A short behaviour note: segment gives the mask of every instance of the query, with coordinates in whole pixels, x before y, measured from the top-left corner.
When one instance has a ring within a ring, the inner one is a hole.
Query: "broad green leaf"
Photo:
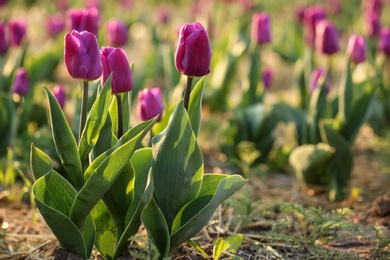
[[[224,239],[221,237],[219,237],[214,244],[213,249],[213,258],[216,260],[218,260],[222,254],[223,253],[224,243]]]
[[[115,225],[104,203],[100,200],[96,205],[92,211],[91,214],[94,220],[96,227],[96,239],[95,244],[101,254],[107,259],[114,259],[115,245],[116,234]]]
[[[117,114],[117,99],[115,98],[113,98],[110,105],[109,110],[109,114],[111,119],[112,125],[112,131],[113,133],[117,133],[117,121],[118,123]]]
[[[196,85],[192,91],[190,97],[189,105],[188,110],[188,114],[195,136],[199,136],[198,135],[200,129],[202,113],[202,99],[205,82],[205,78],[203,77]]]
[[[93,148],[92,153],[92,161],[94,160],[103,153],[111,149],[117,142],[117,137],[113,134],[112,129],[112,125],[110,116],[107,116],[106,121],[103,127],[101,128],[98,140]]]
[[[67,249],[85,258],[89,258],[91,251],[87,251],[82,234],[77,227],[68,217],[73,201],[76,195],[76,190],[59,174],[53,170],[37,180],[33,185],[32,189],[34,200],[41,214],[57,239],[62,247]]]
[[[241,244],[243,240],[243,235],[241,234],[233,234],[226,238],[224,243],[223,252],[228,252],[233,253],[237,251]]]
[[[351,63],[349,56],[346,62],[345,69],[340,83],[339,90],[339,106],[338,104],[339,112],[339,117],[341,121],[341,125],[344,126],[348,123],[350,116],[352,108],[353,95],[353,91],[354,85],[352,81],[351,64]]]
[[[141,217],[142,221],[146,228],[152,240],[155,244],[161,255],[160,257],[163,258],[168,256],[170,248],[169,230],[163,214],[159,207],[157,205],[153,197],[143,211]]]
[[[152,142],[153,156],[152,168],[154,184],[154,197],[157,204],[163,213],[170,229],[173,220],[181,208],[187,203],[195,198],[199,192],[202,183],[203,173],[203,160],[201,151],[198,145],[189,120],[188,115],[181,101],[176,108],[171,117],[167,127],[163,132],[153,138]]]
[[[47,156],[44,152],[39,149],[32,143],[31,145],[30,162],[32,172],[35,179],[36,180],[48,173],[50,173],[53,169],[53,164],[49,156]]]
[[[78,227],[82,227],[83,224],[86,217],[96,204],[111,187],[118,177],[123,168],[128,162],[135,149],[146,133],[145,129],[130,140],[119,147],[117,149],[107,156],[105,153],[99,156],[95,161],[102,157],[106,157],[98,165],[93,165],[93,162],[86,171],[90,168],[94,169],[86,181],[83,187],[76,196],[70,215],[71,219],[75,222]],[[121,138],[118,144],[123,139]]]
[[[83,173],[80,159],[77,147],[77,143],[73,134],[68,124],[61,108],[59,105],[57,100],[54,96],[51,91],[45,88],[48,98],[50,106],[50,120],[55,147],[61,161],[61,163],[64,167],[66,171],[66,176],[63,176],[78,190],[82,189],[83,184]]]
[[[183,207],[177,215],[173,223],[171,239],[171,249],[175,248],[185,241],[196,235],[207,223],[217,208],[225,199],[229,197],[247,182],[239,175],[231,175],[229,176],[221,174],[205,174],[200,192],[196,199],[193,200]]]
[[[104,126],[108,112],[109,105],[111,97],[111,75],[110,75],[96,99],[92,106],[87,118],[85,127],[79,141],[79,150],[80,158],[83,162],[87,158],[89,153],[98,140],[101,128]]]
[[[131,121],[130,123],[131,115],[132,96],[133,91],[129,91],[122,94],[122,104],[123,122],[123,132],[127,132],[131,127]]]
[[[198,243],[192,240],[187,240],[186,243],[195,249],[200,253],[201,253],[204,258],[207,258],[208,256],[208,255],[201,247]]]
[[[5,93],[0,93],[0,137],[1,135],[0,142],[0,156],[6,152],[6,147],[8,146],[10,138],[11,138],[13,125],[14,124],[15,110],[13,102],[11,99],[10,95],[6,95]]]

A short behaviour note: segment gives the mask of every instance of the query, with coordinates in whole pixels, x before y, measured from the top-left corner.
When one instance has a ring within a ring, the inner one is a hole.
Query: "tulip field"
[[[390,259],[390,0],[268,0],[168,0],[162,1],[108,0],[0,0],[0,259],[244,259]]]

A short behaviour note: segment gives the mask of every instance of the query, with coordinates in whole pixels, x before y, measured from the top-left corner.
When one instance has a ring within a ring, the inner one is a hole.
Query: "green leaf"
[[[115,244],[116,234],[115,225],[104,203],[100,200],[96,205],[92,211],[91,214],[94,220],[96,227],[96,237],[95,244],[101,254],[107,259],[114,259],[115,249]]]
[[[45,175],[53,170],[53,164],[49,156],[47,156],[44,152],[39,149],[32,143],[31,145],[30,162],[32,172],[35,179],[36,180]]]
[[[223,252],[228,252],[233,253],[237,251],[241,244],[243,240],[243,235],[241,234],[233,234],[231,235],[225,239],[223,250]]]
[[[59,174],[53,170],[37,180],[33,185],[32,190],[34,200],[41,214],[49,227],[58,240],[61,246],[85,258],[89,258],[92,249],[89,245],[87,248],[82,234],[77,227],[68,217],[73,201],[76,195],[76,190]],[[84,238],[92,238],[91,233],[95,232],[93,227],[93,229],[85,232],[89,235]],[[89,229],[94,225],[89,223],[85,225],[85,229]],[[87,244],[90,245],[92,241],[88,241]]]
[[[87,118],[85,127],[81,136],[79,143],[79,150],[80,158],[83,162],[87,158],[89,153],[98,140],[100,132],[105,123],[108,112],[111,96],[111,75],[110,75],[97,97],[95,101],[92,106]]]
[[[216,260],[218,260],[222,254],[223,253],[224,243],[224,239],[221,237],[219,237],[214,244],[213,249],[213,258]]]
[[[48,98],[50,106],[50,120],[55,148],[66,171],[66,175],[64,177],[78,190],[82,189],[83,183],[83,173],[80,159],[77,147],[77,143],[73,134],[68,124],[61,108],[59,105],[57,100],[54,96],[51,91],[45,88]]]
[[[202,100],[203,92],[205,84],[205,78],[203,77],[196,85],[192,91],[190,97],[189,105],[188,110],[188,114],[195,136],[199,136],[198,135],[200,129],[202,113]]]
[[[188,240],[186,241],[188,245],[189,245],[195,249],[200,253],[201,253],[204,258],[207,258],[208,256],[208,255],[201,247],[198,243],[192,240]]]
[[[171,250],[185,241],[196,235],[207,223],[217,208],[224,200],[232,195],[236,191],[245,184],[246,181],[239,175],[233,175],[229,176],[221,174],[205,174],[204,177],[201,189],[198,196],[193,200],[183,207],[177,215],[173,223],[171,239]]]
[[[152,139],[153,159],[152,170],[155,190],[154,195],[157,204],[163,213],[167,222],[169,230],[177,213],[184,205],[195,198],[199,192],[202,183],[203,171],[203,160],[201,151],[198,145],[189,120],[188,115],[181,101],[176,108],[171,117],[167,127],[164,131]]]
[[[15,114],[15,110],[13,102],[10,96],[11,95],[6,95],[2,93],[0,93],[0,137],[1,135],[0,142],[0,156],[6,152],[6,149],[9,144],[9,140],[10,140],[12,134],[12,130],[14,122]]]
[[[157,205],[153,197],[145,208],[142,213],[141,218],[152,240],[155,244],[161,254],[161,258],[167,257],[169,253],[170,245],[169,232],[168,227],[163,214],[159,207]]]
[[[343,74],[343,76],[340,83],[339,92],[339,107],[338,105],[339,111],[339,117],[341,121],[340,121],[342,126],[344,126],[349,120],[352,108],[353,95],[353,91],[354,85],[352,79],[351,66],[351,62],[349,57],[346,61],[345,70]]]
[[[86,217],[96,204],[110,188],[116,180],[124,166],[125,166],[139,143],[145,135],[147,133],[148,127],[133,138],[119,147],[109,155],[105,153],[100,156],[95,160],[101,162],[97,165],[92,163],[86,171],[90,171],[89,168],[93,169],[82,189],[77,193],[70,215],[71,219],[75,222],[78,227],[82,227],[83,224]],[[124,134],[125,139],[131,134]],[[147,125],[151,128],[153,121]],[[121,143],[122,139],[117,143]],[[100,159],[105,157],[105,160]]]

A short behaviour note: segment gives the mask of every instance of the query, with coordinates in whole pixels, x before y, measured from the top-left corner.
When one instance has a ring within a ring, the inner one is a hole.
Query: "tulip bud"
[[[95,35],[89,32],[85,31],[80,33],[74,30],[72,32],[65,35],[65,40],[64,57],[65,63],[69,73],[73,78],[87,80],[94,80],[100,77],[102,73],[102,66],[100,58],[100,53],[98,43]]]
[[[321,67],[319,67],[315,69],[310,76],[309,83],[309,93],[312,94],[317,87],[318,87],[320,82],[319,81],[322,77],[326,77],[324,80],[326,81],[326,87],[327,93],[329,92],[331,88],[329,80],[325,75],[326,73],[325,69]]]
[[[29,76],[25,68],[18,68],[15,73],[15,76],[14,81],[12,87],[12,92],[17,94],[21,96],[23,96],[27,95],[29,88]]]
[[[338,39],[339,41],[338,33],[334,25],[330,22],[326,20],[321,20],[323,21],[318,22],[316,26],[316,31],[315,46],[318,51],[324,54],[330,55],[335,53],[339,51],[339,46]]]
[[[383,27],[380,32],[380,35],[378,45],[379,50],[380,50],[385,54],[387,58],[390,58],[390,27]]]
[[[159,115],[158,120],[159,122],[161,119],[161,117],[164,107],[162,99],[162,96],[160,88],[156,87],[156,88],[149,89],[145,89],[139,92],[138,97],[138,105],[137,107],[138,113],[140,117],[143,121],[146,121],[151,119],[158,115]]]
[[[364,37],[355,34],[350,37],[347,48],[347,52],[350,56],[352,61],[357,64],[365,61],[366,59],[366,45]]]
[[[101,54],[101,60],[103,67],[102,86],[104,84],[112,72],[112,94],[116,94],[131,91],[134,85],[132,75],[127,57],[125,51],[122,49],[110,47],[102,47]]]
[[[20,46],[20,45],[26,34],[26,21],[24,20],[10,20],[9,23],[10,43],[11,46]]]
[[[273,77],[274,73],[272,69],[268,68],[264,69],[263,69],[262,73],[262,77],[264,86],[265,89],[269,89],[272,85]]]
[[[71,30],[75,30],[80,32],[85,30],[90,32],[94,34],[96,36],[98,35],[99,23],[99,12],[97,8],[91,8],[87,9],[70,10],[68,16],[69,16],[71,23]]]
[[[49,17],[47,20],[46,27],[47,25],[47,30],[49,37],[54,38],[64,30],[66,26],[64,17],[61,15],[56,15]]]
[[[64,108],[66,99],[66,95],[65,88],[63,85],[56,85],[52,88],[52,92],[53,94],[56,98],[61,108]]]
[[[378,14],[374,12],[369,12],[365,14],[365,28],[367,36],[371,37],[375,37],[379,36],[380,30],[380,18]]]
[[[252,16],[251,33],[251,37],[253,41],[255,41],[259,44],[263,44],[271,42],[271,35],[270,20],[269,16],[265,13],[256,13]]]
[[[107,25],[107,41],[110,46],[119,47],[127,44],[128,40],[128,31],[126,26],[122,21],[118,20],[111,20]]]
[[[318,5],[317,5],[306,7],[304,12],[305,38],[306,42],[310,47],[314,46],[315,41],[316,29],[316,24],[320,21],[326,19],[326,15],[325,11],[322,7]]]
[[[190,77],[194,77],[195,76],[199,77],[207,75],[210,71],[210,64],[212,53],[208,36],[207,32],[203,26],[198,22],[188,23],[183,26],[180,31],[178,45],[175,56],[175,66],[179,72]]]
[[[0,55],[6,53],[8,49],[7,39],[6,34],[6,29],[5,25],[1,22],[0,23]]]

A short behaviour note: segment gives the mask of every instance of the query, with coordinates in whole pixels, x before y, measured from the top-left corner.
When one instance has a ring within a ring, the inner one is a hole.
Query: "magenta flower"
[[[56,85],[52,88],[52,92],[53,94],[56,98],[61,108],[64,108],[66,99],[66,95],[65,88],[63,85]]]
[[[365,61],[366,59],[366,45],[364,37],[359,35],[354,34],[350,37],[347,48],[347,52],[350,56],[352,61],[357,64]]]
[[[126,26],[123,21],[117,20],[112,20],[110,21],[109,21],[106,28],[107,34],[107,41],[110,46],[119,47],[127,44],[128,40],[128,30]]]
[[[16,46],[16,47],[20,46],[26,34],[26,21],[24,20],[10,20],[8,25],[9,27],[10,41],[10,45],[12,46]]]
[[[318,51],[324,54],[331,55],[337,52],[338,52],[339,48],[339,42],[338,44],[339,38],[338,33],[335,27],[332,23],[327,20],[322,20],[317,23],[316,26],[315,46],[317,50]]]
[[[54,38],[58,35],[65,29],[66,25],[65,20],[63,16],[59,14],[58,14],[48,18],[46,23],[48,35],[52,38]]]
[[[365,29],[367,36],[371,37],[375,37],[379,36],[381,27],[380,24],[380,18],[378,14],[374,12],[369,12],[365,14]]]
[[[112,72],[112,93],[115,94],[131,91],[134,85],[132,75],[127,57],[125,51],[122,49],[110,47],[102,47],[101,54],[101,61],[103,66],[103,70],[102,85],[104,84]]]
[[[29,76],[26,69],[21,67],[16,70],[14,80],[12,87],[12,92],[17,94],[21,96],[24,96],[28,94],[30,82],[29,81]]]
[[[378,45],[379,50],[380,50],[385,54],[387,58],[390,58],[390,27],[383,27],[380,32],[380,35]]]
[[[320,67],[319,67],[315,69],[310,76],[309,83],[309,93],[312,94],[317,87],[318,87],[321,82],[319,82],[322,77],[326,77],[324,80],[326,81],[326,87],[327,93],[330,91],[331,87],[330,82],[327,76],[326,76],[326,72],[324,68]]]
[[[273,70],[269,68],[266,68],[262,70],[262,78],[264,86],[265,89],[269,89],[272,85],[273,78],[274,74]]]
[[[78,9],[70,10],[68,14],[69,18],[70,18],[71,28],[73,30],[79,31],[80,32],[85,30],[90,32],[94,34],[96,36],[98,35],[99,23],[99,12],[97,8],[90,8],[86,9]]]
[[[80,32],[73,30],[72,32],[65,35],[65,40],[64,57],[65,63],[69,73],[73,78],[87,80],[95,80],[101,76],[102,72],[102,66],[100,58],[100,52],[97,40],[94,34],[87,31]]]
[[[7,37],[6,32],[6,28],[4,24],[0,21],[0,54],[3,54],[7,52],[8,48]]]
[[[314,46],[316,33],[316,23],[320,21],[326,19],[326,15],[325,11],[322,7],[318,5],[313,5],[315,6],[310,6],[306,8],[305,7],[304,16],[304,23],[305,27],[304,30],[306,43],[311,47]]]
[[[179,72],[190,77],[194,77],[195,76],[199,77],[207,75],[210,71],[210,64],[212,53],[208,36],[207,32],[203,26],[198,22],[188,23],[182,26],[179,34],[179,38],[178,45],[175,56],[175,66]]]
[[[257,42],[259,44],[263,44],[271,42],[271,35],[270,20],[269,15],[263,12],[261,13],[255,13],[252,17],[251,32],[251,36],[252,40]]]
[[[151,119],[158,115],[159,115],[158,120],[159,122],[161,119],[161,117],[164,107],[162,99],[162,96],[160,88],[156,87],[157,88],[145,89],[143,90],[138,93],[138,102],[137,106],[138,114],[143,121],[146,121]]]
[[[364,12],[373,12],[380,16],[383,5],[381,0],[363,0],[362,3],[362,8]]]

